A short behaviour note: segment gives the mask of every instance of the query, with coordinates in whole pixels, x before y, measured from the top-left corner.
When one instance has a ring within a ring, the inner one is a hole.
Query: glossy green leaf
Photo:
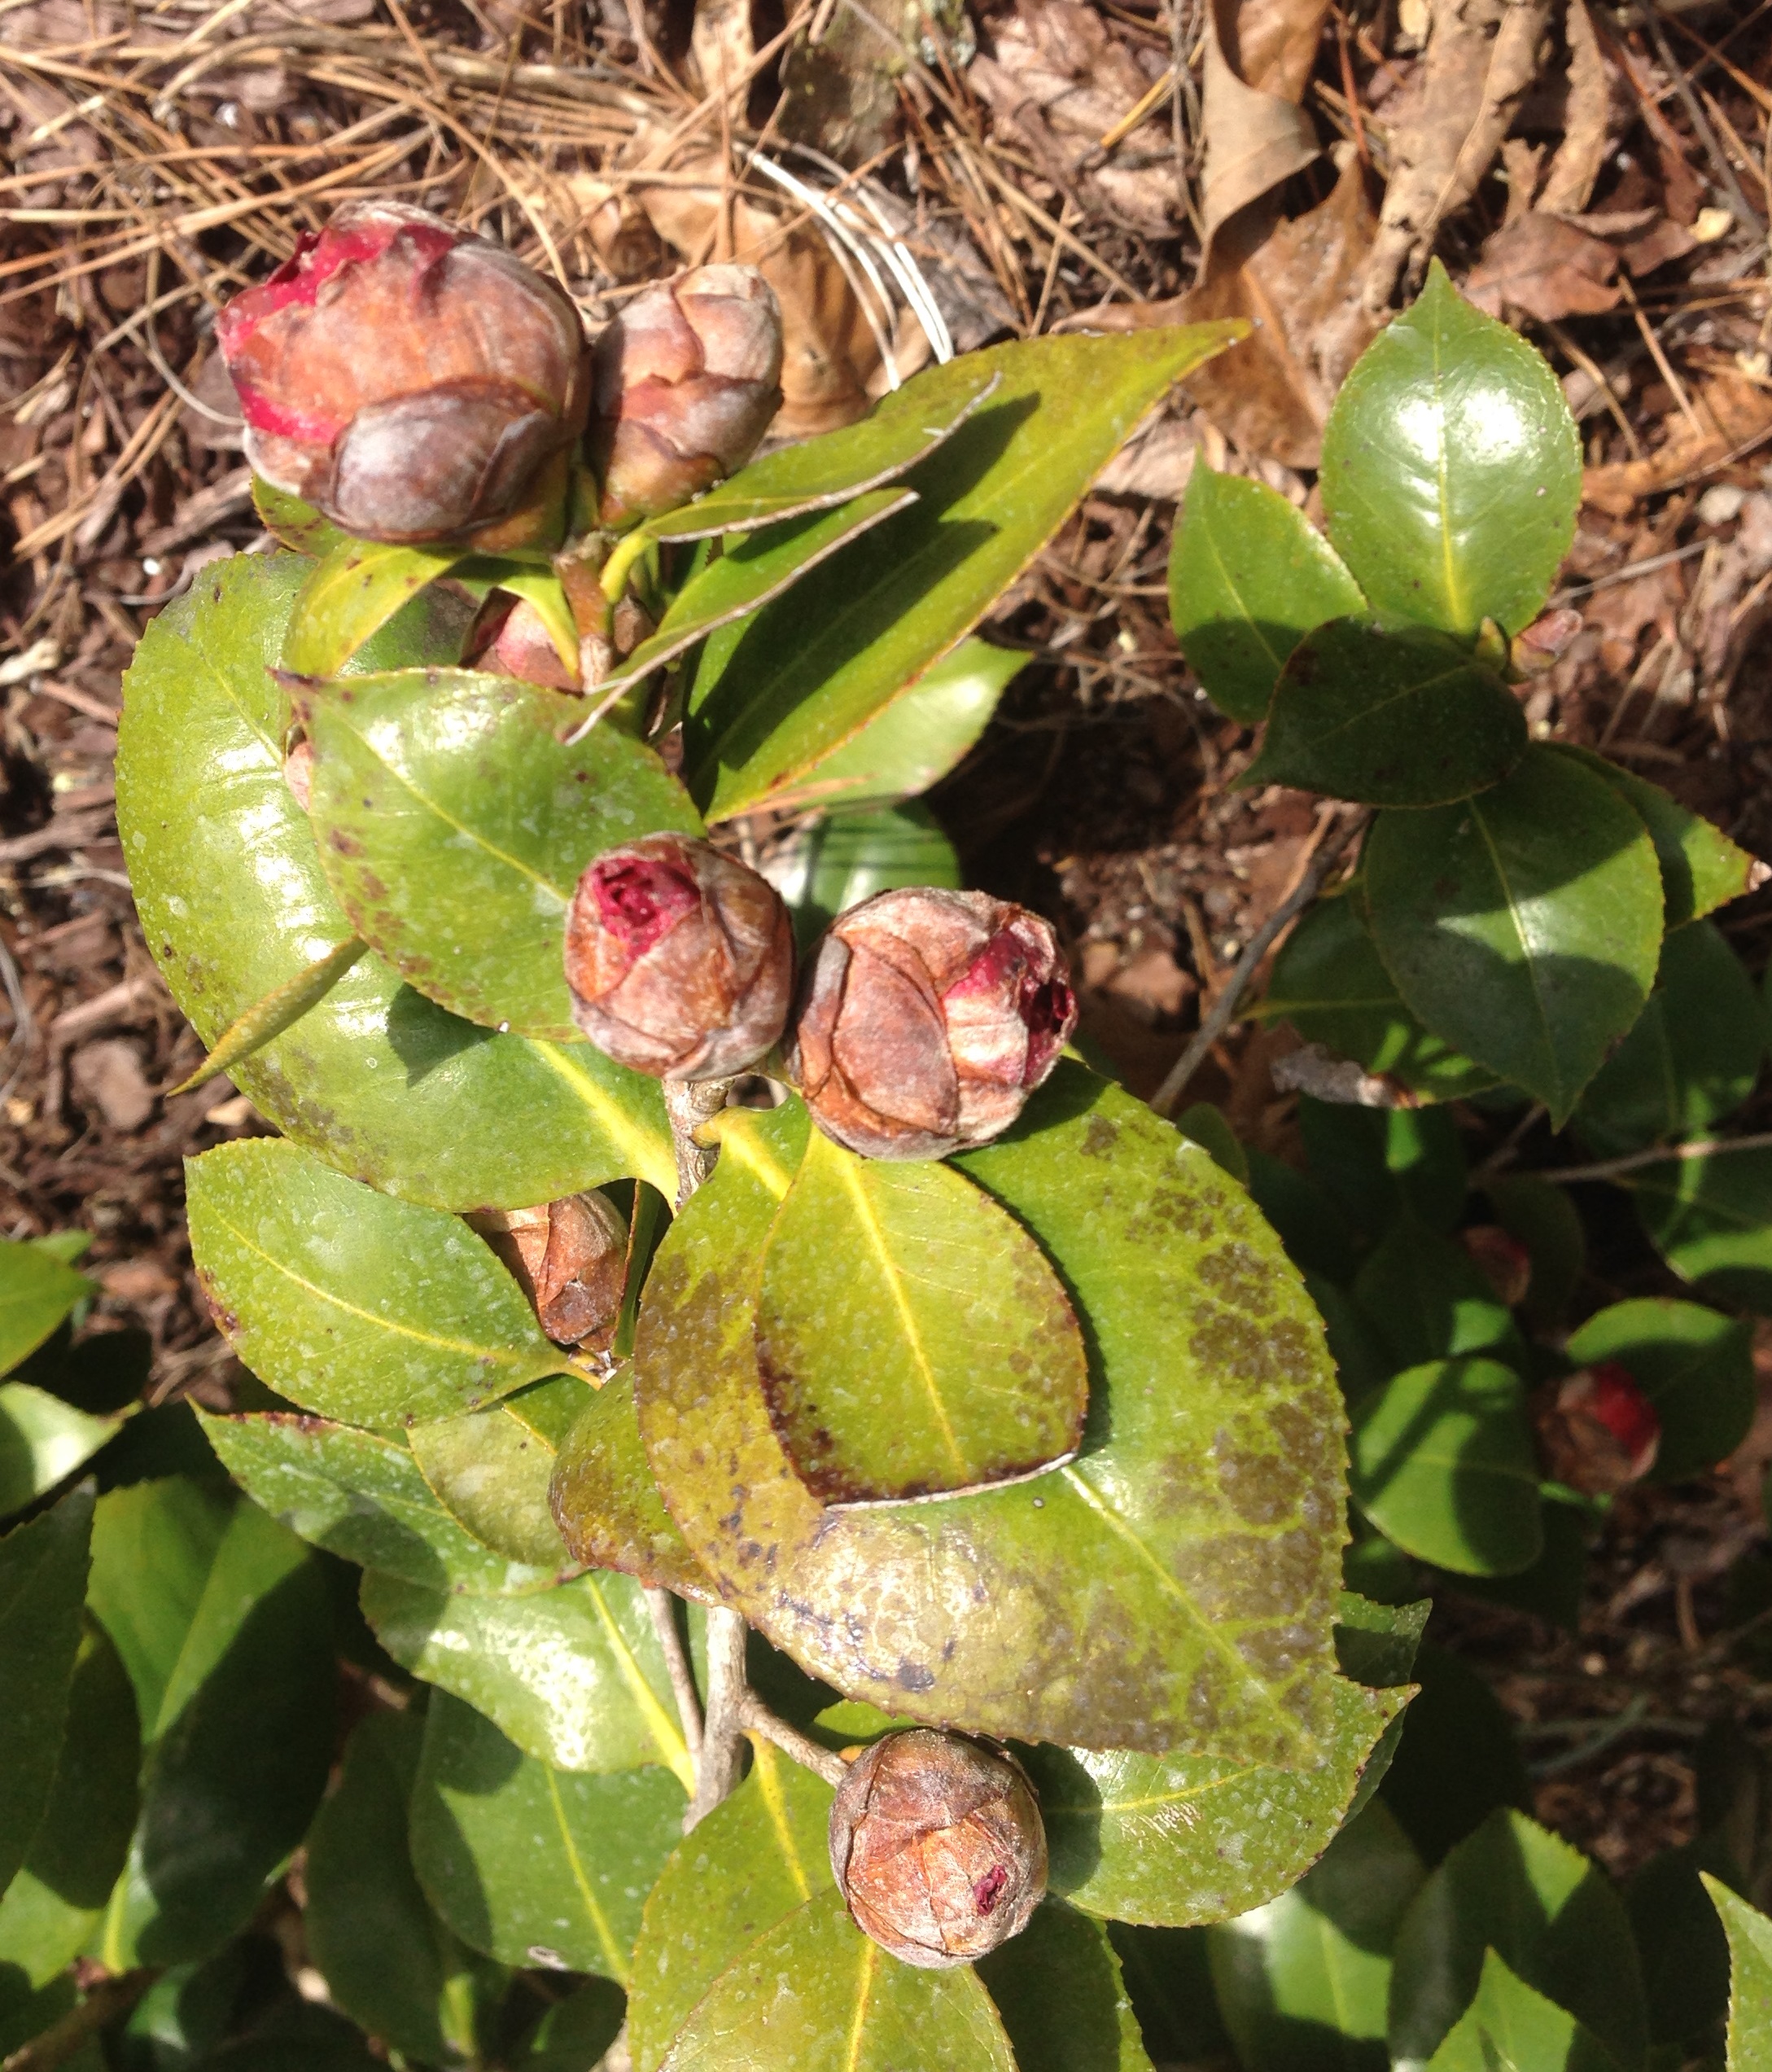
[[[1398,1925],[1426,1875],[1417,1854],[1387,1809],[1379,1803],[1339,1833],[1319,1862],[1287,1893],[1210,1930],[1213,1978],[1219,2007],[1243,2062],[1271,2072],[1389,2072],[1385,2042],[1392,1946]]]
[[[1377,336],[1343,383],[1324,431],[1321,485],[1329,537],[1382,619],[1473,637],[1487,619],[1516,634],[1538,615],[1572,538],[1582,480],[1580,436],[1551,368],[1526,340],[1462,299],[1437,261],[1419,300]]]
[[[1429,2062],[1432,2072],[1617,2072],[1617,2061],[1575,2017],[1525,1983],[1494,1949],[1485,1952],[1476,1996]]]
[[[839,1895],[832,1890],[810,1900],[755,1941],[714,1983],[674,2041],[660,2072],[805,2072],[807,2066],[841,2066],[850,2072],[1015,2072],[1015,2061],[989,1995],[971,1966],[930,1972],[898,1962],[854,1927]]]
[[[685,1794],[670,1772],[654,1766],[606,1776],[558,1771],[526,1754],[466,1705],[439,1691],[428,1705],[422,1762],[410,1809],[413,1864],[431,1904],[462,1940],[505,1963],[603,1973],[626,1985],[643,1901],[680,1837]]]
[[[1407,1006],[1446,1042],[1544,1101],[1560,1127],[1614,1041],[1632,1025],[1648,995],[1660,948],[1661,887],[1652,847],[1640,818],[1589,771],[1534,747],[1507,778],[1475,799],[1429,811],[1380,814],[1364,852],[1368,911],[1373,940]]]
[[[312,564],[293,557],[242,555],[203,572],[202,581],[154,620],[129,673],[118,757],[120,828],[147,941],[177,1000],[208,1044],[274,990],[295,979],[352,931],[326,880],[310,826],[282,777],[286,699],[271,674],[294,594]],[[674,1192],[674,1165],[658,1089],[583,1045],[568,1048],[490,1032],[437,1009],[370,953],[282,1036],[241,1062],[233,1075],[262,1115],[342,1168],[399,1196],[449,1208],[528,1206],[624,1176],[643,1174]],[[395,638],[408,614],[370,644],[383,669],[455,659],[449,641]]]
[[[64,1733],[50,1791],[20,1869],[0,1898],[0,1978],[14,1967],[34,1990],[46,1985],[80,1953],[97,1924],[125,1861],[137,1818],[140,1735],[133,1690],[116,1646],[90,1618],[83,1632],[68,1690]]]
[[[779,449],[758,459],[695,502],[647,521],[644,529],[649,538],[689,541],[720,532],[741,532],[847,502],[899,477],[950,436],[1000,386],[1000,375],[984,355],[972,353],[925,370],[877,402],[866,417],[852,426]]]
[[[388,1426],[470,1410],[561,1368],[564,1356],[542,1334],[526,1297],[483,1241],[451,1216],[387,1197],[335,1172],[295,1146],[273,1139],[250,1139],[216,1147],[186,1167],[193,1257],[210,1308],[243,1361],[282,1395],[318,1415]]]
[[[1653,1479],[1667,1482],[1706,1471],[1731,1454],[1746,1436],[1758,1400],[1751,1325],[1699,1305],[1667,1299],[1643,1298],[1613,1304],[1590,1317],[1569,1338],[1565,1350],[1571,1362],[1585,1366],[1614,1360],[1625,1367],[1652,1402],[1662,1426]]]
[[[1089,1378],[1082,1332],[1063,1287],[1035,1243],[1006,1211],[944,1162],[864,1160],[815,1131],[772,1225],[763,1258],[755,1322],[757,1358],[770,1416],[798,1474],[825,1504],[886,1501],[1024,1478],[1075,1456],[1088,1401]],[[833,1255],[845,1261],[841,1274],[828,1271]]]
[[[1538,1467],[1521,1382],[1513,1371],[1492,1359],[1439,1359],[1409,1368],[1353,1405],[1350,1467],[1355,1501],[1370,1520],[1409,1553],[1459,1574],[1495,1575],[1523,1570],[1538,1557],[1542,1542]]]
[[[1643,1999],[1628,1920],[1612,1884],[1581,1853],[1518,1811],[1499,1809],[1453,1850],[1424,1886],[1402,1922],[1394,1944],[1389,2035],[1393,2057],[1401,2068],[1429,2061],[1478,1991],[1485,1948],[1493,1949],[1525,1982],[1583,2022],[1629,2072],[1643,2061],[1646,2034]]]
[[[1772,2072],[1772,1922],[1715,1878],[1707,1876],[1703,1881],[1718,1910],[1729,1938],[1731,1965],[1731,1988],[1728,2035],[1728,2072]]]
[[[1436,1864],[1498,1807],[1530,1805],[1533,1789],[1514,1733],[1512,1720],[1483,1678],[1459,1655],[1424,1641],[1418,1649],[1411,1671],[1420,1687],[1405,1716],[1400,1745],[1379,1790],[1426,1861]]]
[[[90,1604],[120,1654],[134,1691],[144,1746],[140,1813],[127,1860],[89,1949],[113,1970],[195,1960],[212,1953],[244,1926],[308,1824],[332,1760],[335,1667],[328,1588],[319,1565],[291,1532],[225,1489],[179,1478],[113,1490],[99,1500],[94,1522]]]
[[[0,1374],[14,1368],[49,1336],[79,1303],[94,1291],[94,1282],[39,1245],[0,1240]]]
[[[1359,891],[1351,888],[1315,902],[1287,939],[1273,966],[1263,1006],[1264,1016],[1289,1020],[1302,1036],[1362,1066],[1367,1072],[1389,1077],[1419,1097],[1437,1102],[1462,1098],[1494,1086],[1496,1076],[1459,1054],[1424,1027],[1405,1006],[1371,939]]]
[[[1263,720],[1288,657],[1307,633],[1328,620],[1360,614],[1366,606],[1360,589],[1334,550],[1303,513],[1270,487],[1253,480],[1218,473],[1197,462],[1192,471],[1174,532],[1168,574],[1170,616],[1182,651],[1213,702],[1231,717],[1251,726]]]
[[[584,1381],[563,1376],[527,1387],[485,1411],[414,1426],[408,1435],[413,1458],[436,1497],[466,1530],[485,1545],[514,1561],[557,1568],[563,1559],[564,1549],[549,1506],[549,1492],[558,1445],[594,1393]]]
[[[1079,1067],[1063,1065],[1013,1135],[956,1163],[1014,1214],[1061,1269],[1091,1343],[1095,1427],[1079,1460],[1047,1477],[934,1504],[825,1511],[798,1478],[768,1418],[750,1346],[755,1260],[806,1141],[803,1109],[725,1112],[716,1171],[667,1233],[649,1283],[634,1358],[640,1424],[660,1490],[693,1552],[752,1623],[811,1672],[885,1709],[1003,1736],[1307,1763],[1333,1720],[1332,1623],[1341,1531],[1323,1504],[1340,1474],[1340,1404],[1314,1312],[1271,1232],[1206,1154]]]
[[[94,1505],[90,1494],[76,1491],[55,1507],[0,1538],[0,1687],[7,1694],[0,1719],[0,1892],[20,1868],[50,1798],[63,1744],[68,1701],[81,1642],[81,1607],[86,1588]]]
[[[657,1763],[674,1772],[686,1792],[693,1790],[693,1774],[678,1722],[661,1647],[639,1585],[626,1576],[592,1573],[539,1594],[518,1597],[469,1596],[414,1584],[371,1570],[364,1578],[360,1597],[365,1616],[383,1645],[405,1668],[471,1704],[528,1755],[563,1772],[610,1772]]]
[[[1017,2072],[1152,2072],[1152,2065],[1122,1975],[1120,1962],[1103,1925],[1050,1899],[1038,1908],[1025,1930],[980,1961],[977,1970],[991,1994],[1010,2041]]]
[[[1367,1242],[1379,1236],[1398,1214],[1406,1213],[1432,1229],[1450,1233],[1463,1216],[1468,1185],[1468,1165],[1456,1122],[1443,1108],[1376,1110],[1324,1101],[1302,1093],[1296,1114],[1311,1173],[1354,1220],[1356,1229]]]
[[[170,1091],[173,1096],[191,1091],[232,1068],[283,1032],[322,1000],[361,957],[368,946],[359,938],[352,936],[317,959],[292,979],[275,988],[227,1027],[194,1072]]]
[[[700,834],[700,822],[685,795],[650,750],[614,728],[596,728],[570,747],[562,741],[582,701],[529,684],[467,671],[409,671],[343,681],[303,707],[316,755],[312,784],[313,830],[332,885],[357,931],[407,981],[437,1003],[476,1023],[562,1043],[580,1043],[562,965],[565,918],[581,871],[602,850],[656,831]],[[646,1125],[643,1103],[633,1121]]]
[[[628,2021],[634,2072],[656,2072],[672,2041],[704,1994],[757,1937],[814,1898],[832,1890],[827,1838],[833,1789],[759,1738],[750,1772],[729,1798],[706,1817],[672,1855],[645,1903],[643,1925],[634,1953]]]
[[[294,674],[322,679],[335,676],[368,639],[426,587],[465,557],[461,546],[410,546],[370,542],[345,537],[327,552],[308,577],[296,601],[282,645],[282,666]]]
[[[616,1570],[707,1604],[721,1601],[716,1587],[695,1557],[663,1503],[647,1459],[637,1417],[632,1373],[628,1370],[612,1378],[583,1410],[559,1449],[550,1494],[553,1508],[572,1557],[593,1567]]]
[[[909,886],[960,887],[963,875],[953,847],[926,808],[914,803],[870,810],[836,812],[815,821],[769,860],[766,873],[790,909],[797,941],[803,951],[838,913],[882,891]]]
[[[1772,1150],[1748,1150],[1655,1163],[1620,1176],[1619,1184],[1629,1189],[1647,1235],[1675,1273],[1724,1299],[1738,1301],[1762,1314],[1772,1312]]]
[[[1649,830],[1664,880],[1665,927],[1673,931],[1753,889],[1765,867],[1704,818],[1681,804],[1660,786],[1573,743],[1553,743],[1554,751],[1573,760],[1604,779],[1640,814]]]
[[[685,779],[711,818],[726,818],[757,806],[799,778],[918,680],[966,634],[1057,530],[1114,451],[1174,381],[1241,335],[1240,326],[1223,323],[1107,337],[1065,336],[1009,343],[971,357],[977,371],[1003,376],[986,406],[904,479],[920,502],[879,529],[861,554],[831,562],[755,619],[712,683],[699,672],[685,733]]]
[[[1586,1089],[1573,1121],[1582,1144],[1600,1158],[1708,1133],[1749,1098],[1758,1077],[1768,1039],[1768,1020],[1754,985],[1728,942],[1712,924],[1700,920],[1669,934],[1664,943],[1655,992],[1633,1027]]]
[[[1386,807],[1437,807],[1485,790],[1516,765],[1528,744],[1523,708],[1498,675],[1455,642],[1428,629],[1403,626],[1386,629],[1354,618],[1332,620],[1307,634],[1289,656],[1278,681],[1258,757],[1238,782],[1245,786],[1277,783]]]
[[[257,1505],[313,1544],[364,1566],[383,1570],[417,1587],[490,1595],[545,1589],[569,1566],[564,1555],[550,1566],[524,1565],[490,1550],[467,1532],[435,1498],[406,1448],[387,1436],[316,1418],[278,1413],[217,1416],[199,1413],[204,1432],[225,1467]]]
[[[252,506],[267,531],[283,546],[305,555],[321,557],[330,554],[348,537],[313,506],[255,474],[252,484]]]
[[[119,1426],[114,1420],[93,1417],[42,1390],[20,1382],[0,1383],[0,1517],[24,1507],[70,1474],[114,1436]]]
[[[1398,1217],[1359,1270],[1353,1288],[1359,1303],[1399,1369],[1482,1351],[1505,1358],[1520,1356],[1524,1348],[1508,1310],[1496,1297],[1490,1282],[1465,1249],[1406,1211]]]
[[[1378,1691],[1341,1681],[1335,1685],[1335,1720],[1313,1768],[1284,1769],[1234,1759],[1035,1747],[1022,1754],[1039,1789],[1048,1830],[1052,1890],[1087,1912],[1151,1925],[1182,1926],[1219,1920],[1262,1904],[1293,1884],[1322,1851],[1343,1819],[1378,1739],[1407,1702],[1407,1689]]]
[[[513,2072],[596,2072],[620,2030],[624,2019],[625,2000],[620,1988],[610,1980],[592,1977],[549,2007],[513,2061]]]

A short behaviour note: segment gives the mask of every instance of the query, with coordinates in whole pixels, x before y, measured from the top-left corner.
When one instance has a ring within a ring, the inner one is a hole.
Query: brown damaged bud
[[[1611,1495],[1640,1480],[1653,1465],[1659,1448],[1661,1422],[1652,1403],[1628,1370],[1618,1362],[1604,1362],[1546,1386],[1534,1395],[1533,1413],[1544,1472],[1551,1479],[1588,1496]]]
[[[980,893],[912,887],[881,893],[840,916],[812,952],[785,1062],[816,1123],[829,1137],[864,1156],[896,1159],[933,1159],[991,1141],[1017,1119],[1029,1093],[1048,1077],[1074,1025],[1078,1009],[1052,926],[1028,909]]]
[[[579,314],[566,296],[502,248],[411,207],[369,200],[345,206],[265,282],[237,297],[217,317],[217,337],[241,403],[248,458],[264,479],[311,503],[348,532],[382,541],[422,541],[469,533],[510,516],[551,457],[569,445],[583,425],[588,396],[588,353]]]
[[[1048,1850],[1039,1804],[1026,1773],[1013,1759],[967,1737],[917,1728],[887,1735],[855,1759],[838,1789],[830,1816],[829,1838],[832,1870],[858,1928],[891,1954],[919,1968],[949,1968],[980,1958],[1022,1930],[1047,1890]]]
[[[556,1343],[602,1351],[612,1338],[623,1302],[628,1232],[619,1215],[602,1194],[592,1190],[527,1209],[479,1211],[466,1220],[488,1242],[529,1297],[544,1333]]]
[[[781,403],[782,324],[774,291],[754,267],[717,265],[693,269],[636,297],[600,335],[594,351],[593,414],[587,447],[602,488],[601,521],[620,527],[682,505],[733,472],[755,450]]]
[[[1484,1274],[1496,1297],[1506,1308],[1515,1308],[1525,1299],[1530,1286],[1533,1268],[1530,1255],[1525,1246],[1499,1225],[1487,1224],[1467,1227],[1458,1233],[1458,1239],[1468,1256]]]
[[[759,1061],[781,1037],[792,996],[794,955],[790,918],[777,892],[756,873],[705,843],[673,834],[656,834],[609,851],[592,861],[580,878],[566,926],[566,970],[576,1024],[605,1054],[652,1077],[698,1080],[728,1076]]]

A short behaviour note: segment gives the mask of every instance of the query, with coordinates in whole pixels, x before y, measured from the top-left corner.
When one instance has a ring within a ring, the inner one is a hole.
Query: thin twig
[[[701,1748],[697,1763],[697,1789],[684,1817],[684,1833],[689,1833],[729,1794],[737,1781],[746,1713],[751,1699],[745,1674],[745,1651],[749,1627],[742,1614],[728,1606],[711,1607],[707,1616],[707,1702]]]
[[[1582,1166],[1542,1170],[1535,1176],[1558,1185],[1611,1179],[1650,1165],[1748,1150],[1772,1149],[1772,1131],[1728,1139],[1696,1140],[1674,1146],[1655,1147]]]
[[[160,1973],[157,1969],[142,1968],[102,1980],[80,2003],[50,2026],[7,2056],[0,2065],[0,2072],[50,2072],[72,2061],[107,2024],[135,2005]]]
[[[675,1699],[685,1746],[692,1759],[698,1758],[702,1744],[703,1724],[699,1697],[676,1619],[676,1599],[672,1592],[661,1587],[646,1586],[644,1594],[663,1651]]]
[[[768,1741],[833,1787],[842,1785],[848,1768],[841,1755],[819,1746],[772,1711],[751,1693],[742,1711],[740,1724],[746,1730]]]

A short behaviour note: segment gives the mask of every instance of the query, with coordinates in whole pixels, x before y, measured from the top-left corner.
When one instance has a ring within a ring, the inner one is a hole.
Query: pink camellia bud
[[[675,834],[655,834],[606,852],[590,863],[580,878],[566,926],[566,970],[577,1024],[600,1049],[624,1065],[657,1078],[705,1080],[732,1075],[757,1062],[779,1040],[791,1000],[794,961],[791,923],[780,896],[760,875],[706,843]]]
[[[1525,1246],[1499,1225],[1475,1225],[1459,1231],[1458,1240],[1487,1279],[1499,1301],[1512,1308],[1524,1300],[1530,1284],[1532,1272],[1531,1257]]]
[[[345,206],[265,282],[234,299],[217,318],[217,339],[245,418],[247,455],[261,477],[313,504],[351,534],[384,541],[426,541],[473,532],[510,515],[550,457],[569,445],[582,425],[588,395],[587,350],[578,313],[565,296],[502,248],[409,206],[368,200]]]
[[[898,1159],[933,1159],[989,1141],[1016,1120],[1030,1092],[1047,1078],[1076,1021],[1076,1003],[1052,926],[1027,909],[979,893],[914,887],[880,893],[838,918],[812,951],[785,1062],[816,1123],[832,1139],[865,1156]]]
[[[1022,1930],[1046,1890],[1048,1847],[1037,1799],[1025,1772],[1010,1756],[956,1734],[919,1728],[889,1734],[857,1757],[838,1788],[829,1820],[829,1843],[832,1870],[858,1928],[891,1954],[920,1969],[950,1968],[981,1957]]]
[[[466,1220],[487,1241],[528,1295],[545,1335],[558,1344],[602,1350],[611,1339],[621,1309],[626,1283],[628,1230],[619,1214],[602,1194],[590,1191],[526,1209],[479,1211]]]
[[[636,297],[600,335],[594,352],[594,405],[587,445],[602,488],[602,522],[615,528],[682,505],[735,471],[753,453],[781,402],[782,325],[775,293],[756,269],[717,264],[693,269]]]
[[[495,590],[470,635],[466,659],[479,668],[551,689],[575,693],[582,687],[577,666],[569,668],[562,657],[538,610],[527,600]]]
[[[1534,1399],[1534,1413],[1545,1471],[1549,1478],[1586,1495],[1609,1495],[1641,1479],[1655,1463],[1661,1426],[1654,1405],[1627,1369],[1617,1362],[1604,1362],[1546,1386]]]

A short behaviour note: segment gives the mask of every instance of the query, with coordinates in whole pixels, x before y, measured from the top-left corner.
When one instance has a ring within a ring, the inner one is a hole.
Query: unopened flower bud
[[[621,1312],[626,1280],[628,1231],[620,1217],[604,1196],[593,1190],[529,1208],[477,1212],[467,1220],[489,1244],[529,1297],[545,1334],[556,1343],[601,1350],[609,1343]]]
[[[581,687],[578,668],[567,666],[539,611],[527,600],[494,590],[469,637],[466,657],[475,668],[561,691],[577,692]]]
[[[1510,1309],[1524,1300],[1530,1284],[1532,1271],[1531,1256],[1525,1246],[1499,1225],[1476,1225],[1459,1231],[1459,1241],[1488,1281],[1498,1300]]]
[[[506,517],[518,504],[548,458],[571,442],[583,423],[588,390],[583,326],[568,298],[502,248],[411,207],[369,200],[345,206],[265,282],[237,297],[218,316],[217,335],[243,414],[247,458],[263,478],[313,505],[349,533],[385,541],[420,541],[469,532]]]
[[[693,269],[636,297],[599,336],[595,350],[593,412],[587,444],[602,488],[601,518],[606,525],[618,527],[682,505],[729,475],[750,458],[781,403],[782,318],[773,291],[753,267],[717,265]]]
[[[1065,962],[1049,922],[1024,908],[980,893],[914,888],[883,891],[839,917],[812,950],[786,1062],[815,1121],[833,1140],[865,1156],[899,1159],[931,1159],[989,1141],[1016,1120],[1030,1092],[1048,1076],[1074,1024],[1077,1010]]]
[[[1046,1890],[1048,1851],[1038,1802],[1026,1773],[1013,1758],[956,1734],[920,1728],[889,1734],[856,1758],[838,1789],[830,1816],[829,1835],[832,1870],[858,1928],[891,1954],[921,1969],[951,1968],[986,1955],[1023,1929]]]
[[[792,925],[780,896],[756,873],[705,843],[674,834],[655,834],[606,852],[589,864],[579,881],[566,926],[566,971],[577,1024],[597,1047],[619,1062],[654,1077],[696,1080],[728,1076],[757,1062],[780,1038],[791,999],[793,979]]]
[[[1641,1479],[1655,1463],[1661,1425],[1654,1405],[1627,1369],[1617,1362],[1606,1362],[1580,1371],[1539,1391],[1534,1402],[1534,1416],[1547,1476],[1586,1495],[1610,1495]]]

